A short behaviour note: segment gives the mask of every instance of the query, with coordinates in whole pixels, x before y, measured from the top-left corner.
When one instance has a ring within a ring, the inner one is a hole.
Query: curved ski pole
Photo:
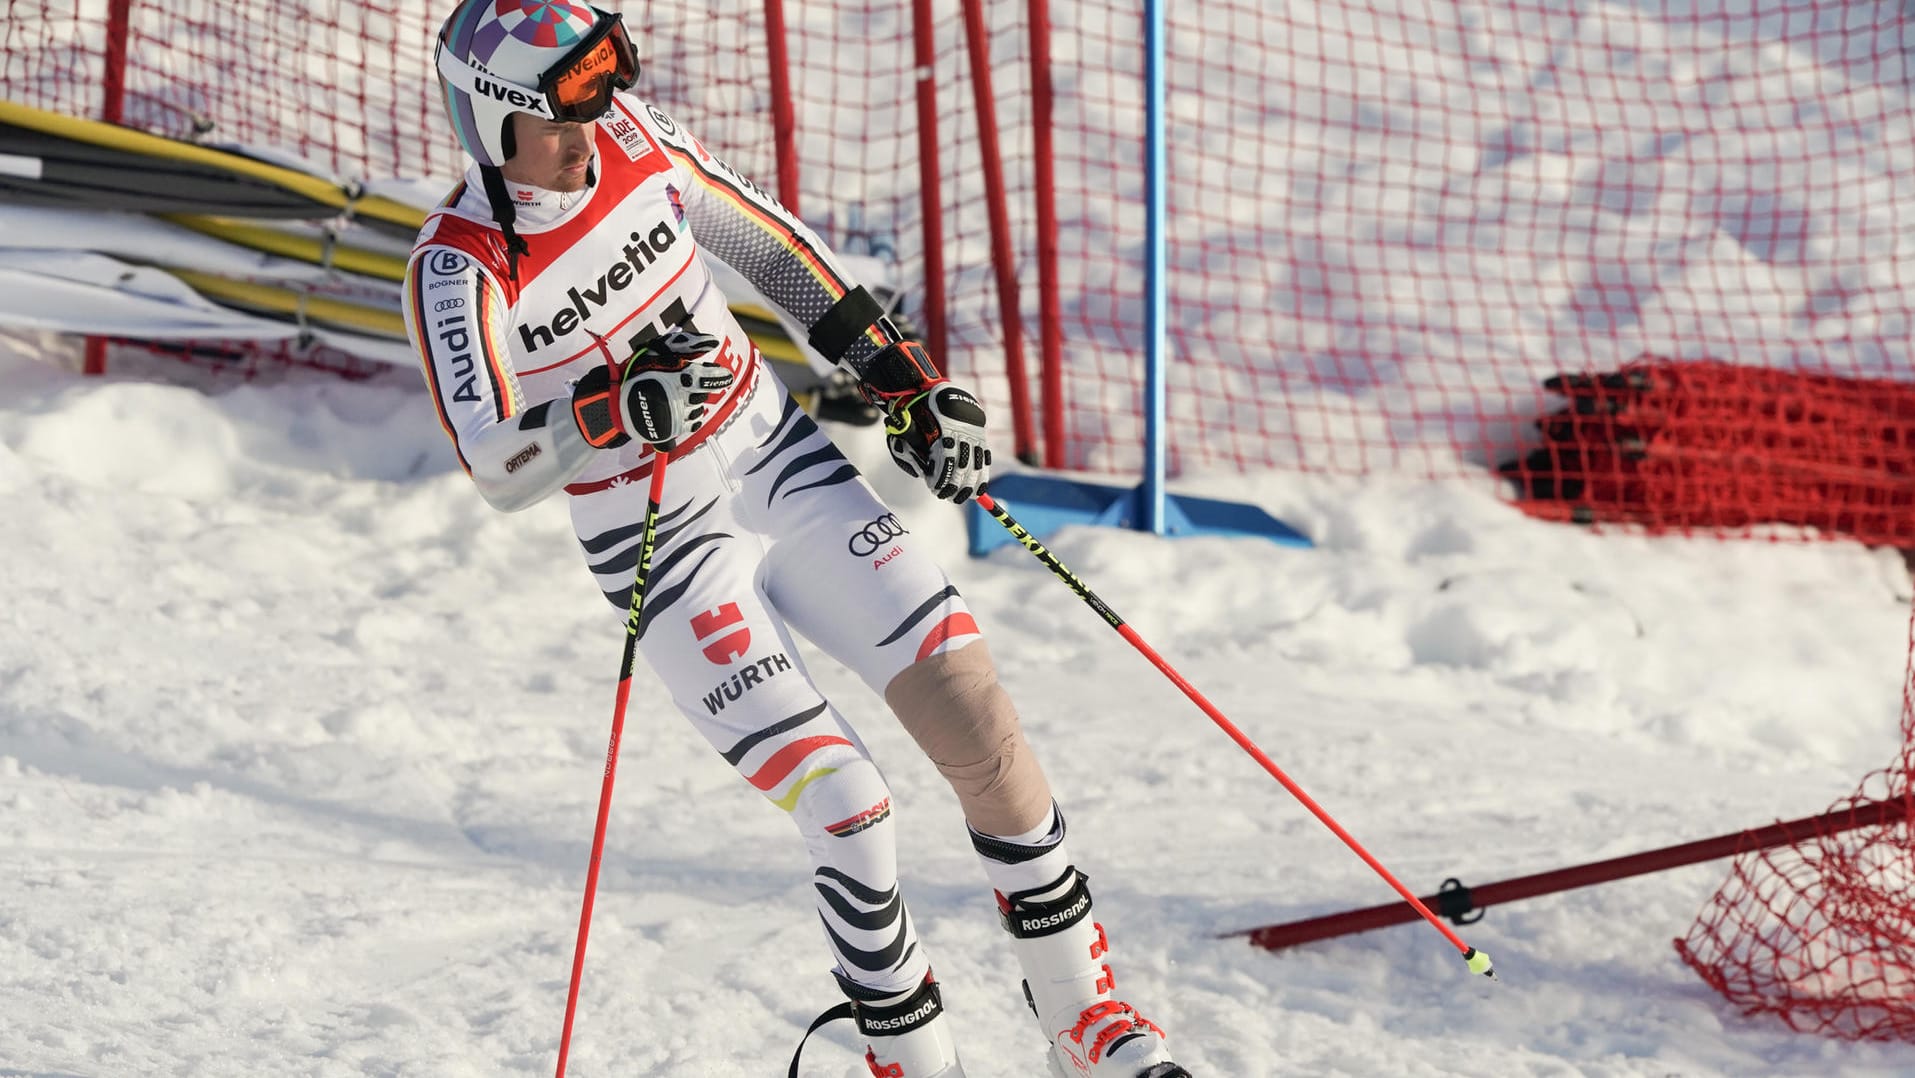
[[[1391,873],[1240,730],[1143,640],[1131,627],[988,494],[978,493],[975,501],[1030,552],[1159,669],[1217,725],[1391,887],[1459,951],[1470,972],[1496,978],[1490,956],[1468,945]]]
[[[582,977],[583,966],[605,838],[622,733],[642,621],[642,605],[653,554],[667,462],[667,455],[655,452],[638,561],[634,577],[614,709],[578,930],[557,1064],[556,1078],[564,1078]]]

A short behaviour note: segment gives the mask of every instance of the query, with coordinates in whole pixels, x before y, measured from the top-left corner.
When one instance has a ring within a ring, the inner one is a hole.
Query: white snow
[[[552,1072],[621,645],[619,620],[595,593],[557,503],[512,516],[490,512],[459,471],[412,377],[352,386],[317,376],[209,393],[135,371],[87,380],[14,338],[0,361],[0,593],[0,1074],[15,1076],[428,1076]],[[1067,529],[1052,544],[1058,555],[1413,890],[1426,894],[1449,875],[1478,884],[1817,813],[1895,755],[1910,592],[1899,558],[1842,544],[1652,540],[1534,522],[1500,503],[1491,484],[1214,476],[1182,489],[1258,502],[1319,540],[1313,551],[1243,537],[1166,540],[1115,530]],[[1389,900],[1387,888],[1106,625],[1018,547],[965,558],[960,517],[891,471],[871,427],[834,432],[914,529],[941,551],[977,611],[1060,798],[1116,948],[1119,979],[1198,1075],[1885,1075],[1915,1072],[1915,1047],[1832,1042],[1735,1015],[1670,948],[1724,876],[1719,862],[1498,907],[1461,934],[1496,957],[1502,985],[1469,976],[1447,942],[1421,922],[1272,954],[1219,934]],[[635,682],[571,1068],[573,1075],[780,1076],[803,1025],[835,999],[797,837],[663,702],[643,668]],[[879,756],[899,802],[905,883],[974,1078],[1037,1075],[1042,1046],[951,795],[876,699],[828,659],[806,658]],[[805,1076],[861,1075],[843,1023],[813,1039]]]
[[[1408,469],[1477,479],[1187,474],[1177,490],[1257,503],[1314,537],[1317,548],[1072,528],[1050,542],[1062,559],[1415,892],[1491,882],[1819,813],[1897,755],[1912,588],[1899,556],[1838,543],[1650,539],[1536,522],[1511,509],[1476,464],[1422,459],[1482,416],[1452,414],[1488,377],[1521,414],[1541,372],[1735,342],[1756,362],[1823,355],[1841,369],[1906,374],[1907,112],[1896,77],[1873,72],[1803,6],[1697,3],[1652,20],[1628,5],[1380,6],[1364,17],[1306,5],[1237,5],[1233,18],[1298,34],[1293,65],[1245,124],[1284,125],[1295,154],[1228,173],[1254,193],[1211,206],[1278,275],[1237,300],[1282,348],[1230,391],[1235,431],[1346,469],[1374,464],[1387,436]],[[163,360],[87,380],[50,337],[0,341],[0,1078],[428,1078],[552,1073],[622,641],[555,501],[514,516],[490,511],[460,472],[413,372],[397,368],[364,385],[302,375],[209,391]],[[1735,1014],[1672,950],[1724,876],[1716,862],[1497,907],[1461,935],[1496,958],[1501,985],[1470,976],[1439,933],[1419,922],[1272,954],[1222,934],[1391,900],[1390,890],[1049,572],[1015,546],[969,560],[960,517],[892,469],[872,428],[833,431],[919,538],[939,549],[976,611],[1063,807],[1113,941],[1120,988],[1162,1026],[1197,1076],[1882,1076],[1915,1074],[1915,1046],[1838,1043]],[[668,706],[642,667],[635,680],[570,1072],[579,1078],[781,1076],[800,1031],[837,998],[797,836]],[[905,887],[974,1078],[1038,1078],[1042,1044],[952,796],[876,698],[825,657],[805,658],[878,757],[896,793]],[[1136,175],[1120,162],[1075,226],[1114,252],[1065,280],[1065,308],[1116,342],[1138,325]],[[1076,351],[1077,433],[1135,445],[1134,348]],[[1808,80],[1835,118],[1776,124],[1770,138],[1707,125],[1785,78]],[[1335,385],[1338,364],[1376,355],[1419,363],[1291,417],[1274,388],[1285,363]],[[1409,43],[1435,29],[1431,50],[1378,53],[1423,96],[1341,62],[1315,38]],[[866,1078],[842,1023],[813,1039],[805,1078]],[[1406,210],[1436,185],[1469,235],[1405,233]],[[1123,71],[1086,83],[1091,118],[1137,126]],[[1623,46],[1641,50],[1643,101],[1598,85]],[[1613,291],[1651,300],[1612,326],[1575,314]],[[32,275],[44,327],[78,260]],[[1501,89],[1455,114],[1438,97],[1470,88],[1485,56]],[[1113,68],[1138,61],[1130,29],[1059,40],[1109,41]],[[1760,243],[1766,213],[1797,221],[1800,248]],[[1900,48],[1888,6],[1852,40]],[[979,273],[989,248],[973,241],[950,250],[952,273]],[[1221,284],[1188,272],[1172,283],[1193,304]],[[1000,373],[975,353],[987,406],[999,402]],[[981,181],[960,168],[946,201],[960,206]],[[1183,374],[1174,414],[1206,405]],[[1813,174],[1743,164],[1812,159]]]

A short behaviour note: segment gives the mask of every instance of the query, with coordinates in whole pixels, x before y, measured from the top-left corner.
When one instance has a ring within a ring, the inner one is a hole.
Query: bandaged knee
[[[978,831],[999,835],[1019,834],[1045,822],[1052,806],[1049,785],[1021,731],[1012,702],[998,681],[986,644],[980,640],[964,647],[921,660],[899,673],[885,689],[886,700],[902,724],[953,788],[969,824]]]

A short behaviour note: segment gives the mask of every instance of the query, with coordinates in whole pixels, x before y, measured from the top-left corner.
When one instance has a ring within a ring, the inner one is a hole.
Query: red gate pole
[[[1861,802],[1846,809],[1617,858],[1500,881],[1476,887],[1448,887],[1420,901],[1453,921],[1472,910],[1792,843],[1812,834],[1827,835],[1862,827],[1906,822],[1915,811],[1913,796],[1897,800]],[[1226,933],[1224,937],[1248,936],[1254,945],[1273,950],[1417,920],[1418,912],[1406,903],[1390,903],[1288,923]]]
[[[132,0],[109,0],[104,48],[104,73],[101,119],[108,123],[120,124],[124,117],[125,79]],[[105,374],[107,339],[90,335],[85,341],[82,371],[87,375]]]
[[[124,116],[125,76],[132,0],[109,0],[104,51],[105,68],[103,86],[102,118],[106,123],[120,124]]]
[[[1028,0],[1034,135],[1033,143],[1038,273],[1040,296],[1040,373],[1044,466],[1055,470],[1066,467],[1065,447],[1064,372],[1062,354],[1061,304],[1058,276],[1058,224],[1056,212],[1053,128],[1054,120],[1054,91],[1050,45],[1051,29],[1048,0]]]
[[[963,8],[975,110],[977,114],[980,164],[984,172],[992,253],[1000,312],[1004,327],[1006,370],[1013,416],[1013,451],[1020,460],[1035,465],[1038,461],[1023,355],[1021,319],[1016,275],[990,71],[989,46],[982,0],[964,0]]]
[[[935,34],[931,0],[913,0],[914,70],[916,93],[924,270],[925,342],[932,356],[947,371],[946,285],[942,246],[940,175],[935,67],[936,63]]]
[[[795,140],[795,111],[792,99],[786,27],[782,0],[765,0],[767,46],[779,202],[795,216],[799,214],[800,177]]]

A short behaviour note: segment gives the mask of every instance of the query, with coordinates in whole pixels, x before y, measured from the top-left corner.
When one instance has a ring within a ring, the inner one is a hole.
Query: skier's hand
[[[883,412],[889,452],[896,464],[909,475],[923,479],[935,496],[961,504],[987,488],[991,455],[985,436],[985,414],[974,396],[939,375],[922,344],[907,339],[887,346],[864,364],[865,375],[859,386],[867,401]]]
[[[700,430],[710,416],[709,402],[730,387],[736,376],[711,356],[722,342],[716,336],[685,330],[675,330],[651,339],[635,354],[621,364],[608,364],[587,374],[573,388],[574,417],[589,443],[601,448],[615,447],[634,437],[664,451]]]
[[[987,488],[991,455],[985,436],[985,414],[972,394],[941,378],[885,416],[887,446],[895,463],[906,473],[923,479],[935,496],[961,505]]]

